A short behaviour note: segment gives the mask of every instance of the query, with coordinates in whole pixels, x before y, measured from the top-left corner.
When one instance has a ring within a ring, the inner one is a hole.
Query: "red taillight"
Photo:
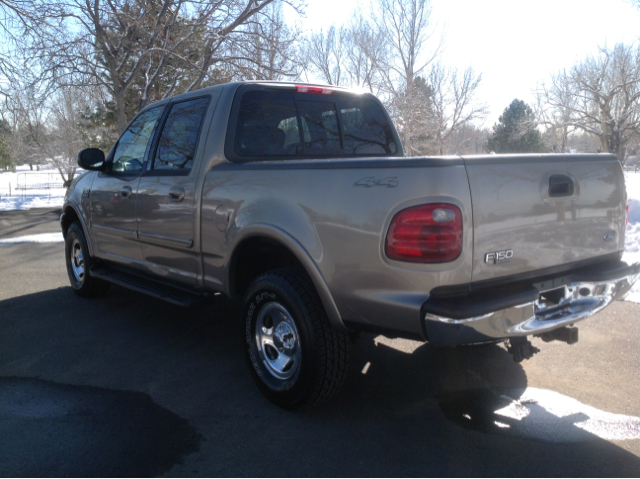
[[[628,225],[628,217],[629,209],[628,200],[628,196],[626,192],[625,193],[625,226]]]
[[[296,85],[294,90],[298,93],[302,93],[325,94],[331,94],[335,91],[333,89],[320,87],[316,87],[301,85]]]
[[[402,261],[425,263],[441,263],[455,260],[462,252],[462,219],[460,209],[455,205],[443,203],[435,203],[408,208],[396,214],[391,223],[387,235],[385,245],[385,254],[391,259]]]

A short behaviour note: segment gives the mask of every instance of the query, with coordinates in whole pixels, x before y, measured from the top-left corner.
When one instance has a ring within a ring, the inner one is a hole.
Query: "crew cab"
[[[638,265],[622,261],[626,216],[624,177],[617,157],[608,154],[536,155],[499,155],[407,158],[387,112],[375,96],[339,87],[273,82],[233,82],[192,92],[146,106],[131,122],[107,156],[99,149],[85,149],[78,154],[78,165],[92,171],[76,179],[67,190],[61,218],[68,274],[73,289],[85,298],[105,294],[112,282],[182,306],[192,306],[219,292],[244,304],[240,319],[244,324],[246,353],[255,382],[268,399],[287,409],[314,404],[332,397],[344,381],[353,335],[362,331],[453,346],[509,340],[509,350],[518,362],[535,353],[528,336],[573,343],[578,339],[574,323],[593,315],[630,290],[639,273]]]

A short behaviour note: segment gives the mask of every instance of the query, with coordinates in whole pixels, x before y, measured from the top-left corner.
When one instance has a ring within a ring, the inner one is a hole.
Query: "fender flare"
[[[92,243],[88,228],[84,216],[80,212],[80,210],[75,203],[71,200],[67,200],[62,208],[62,212],[60,220],[62,224],[63,219],[66,215],[66,211],[69,207],[74,211],[75,215],[79,218],[80,222],[89,250],[89,255],[94,257],[94,252]]]
[[[280,243],[288,249],[299,261],[311,279],[319,296],[331,325],[335,328],[344,331],[350,331],[344,324],[324,278],[321,272],[313,259],[300,242],[288,233],[280,228],[270,224],[263,224],[257,223],[242,229],[233,239],[230,249],[231,253],[228,260],[225,265],[225,272],[226,284],[230,286],[233,263],[232,259],[239,245],[245,240],[255,237],[266,237]]]

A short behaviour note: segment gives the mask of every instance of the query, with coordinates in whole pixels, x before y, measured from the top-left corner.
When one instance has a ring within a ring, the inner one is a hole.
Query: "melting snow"
[[[60,242],[64,242],[64,239],[62,233],[44,233],[42,234],[38,234],[25,236],[15,237],[0,239],[0,246],[13,244],[28,243],[43,243]]]
[[[623,259],[629,262],[640,262],[640,173],[626,172],[625,177],[629,208],[628,223],[625,234],[625,253]],[[640,280],[634,286],[631,291],[624,299],[633,302],[640,303]]]
[[[17,180],[18,175],[22,173],[31,174],[35,175],[48,173],[52,174],[55,180],[61,181],[61,177],[56,169],[42,169],[38,171],[31,171],[28,165],[18,166],[16,173],[8,172],[0,173],[0,211],[17,210],[24,210],[34,208],[60,208],[62,205],[66,188],[59,188],[28,190],[16,190]]]
[[[554,391],[529,387],[517,400],[506,396],[501,396],[507,404],[495,412],[495,422],[505,433],[523,437],[533,438],[549,442],[578,442],[592,439],[593,435],[606,440],[619,440],[640,439],[640,418],[610,413],[584,404],[574,399]]]

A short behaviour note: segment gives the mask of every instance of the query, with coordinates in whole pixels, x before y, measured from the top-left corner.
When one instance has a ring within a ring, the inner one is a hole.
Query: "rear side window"
[[[162,130],[153,165],[153,170],[174,170],[187,171],[192,168],[201,124],[209,101],[209,98],[200,98],[173,104]]]
[[[241,161],[273,157],[298,158],[314,158],[344,156],[388,156],[398,152],[393,132],[381,107],[375,100],[367,96],[359,97],[335,94],[329,95],[312,94],[278,90],[256,89],[242,92],[236,107],[237,117],[234,130],[233,121],[227,139],[226,153],[229,158]]]

